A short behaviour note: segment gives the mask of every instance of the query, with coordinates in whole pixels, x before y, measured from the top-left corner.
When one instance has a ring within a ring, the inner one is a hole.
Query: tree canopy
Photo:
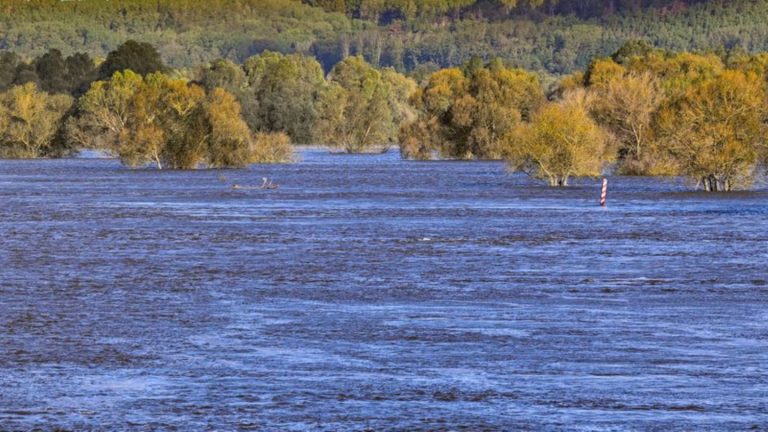
[[[510,168],[514,171],[521,171],[533,177],[546,180],[550,186],[568,186],[571,176],[599,176],[611,156],[608,152],[606,134],[589,114],[589,97],[582,89],[566,94],[562,100],[545,104],[532,116],[531,122],[521,125],[513,132],[507,135],[507,158]]]
[[[79,102],[79,116],[72,118],[69,134],[86,145],[90,141],[99,142],[99,147],[114,153],[127,166],[138,167],[153,164],[158,168],[192,169],[201,166],[216,168],[241,167],[254,162],[255,146],[251,132],[241,115],[240,106],[233,95],[220,87],[208,92],[201,86],[179,79],[172,79],[160,73],[149,74],[145,78],[129,70],[115,73],[110,80],[96,82]]]
[[[363,151],[375,145],[388,143],[394,115],[389,99],[390,88],[380,72],[366,63],[362,57],[349,57],[335,65],[329,76],[329,86],[322,98],[316,136],[318,142],[341,148],[348,152],[358,152]]]
[[[49,156],[59,156],[66,152],[66,146],[56,146],[55,142],[57,133],[66,113],[73,103],[73,99],[68,95],[52,95],[39,90],[36,84],[31,82],[26,84],[13,87],[0,95],[0,157],[9,158],[31,158]]]
[[[516,127],[521,121],[529,119],[531,114],[544,100],[544,92],[536,76],[523,70],[507,68],[497,60],[485,65],[478,61],[468,62],[463,70],[455,68],[441,70],[431,75],[424,86],[412,96],[413,103],[420,112],[418,119],[405,127],[400,134],[401,147],[405,157],[425,159],[437,156],[467,159],[480,158],[500,158],[503,152],[503,137]]]
[[[154,72],[161,72],[165,70],[165,66],[157,50],[151,44],[138,42],[134,40],[128,40],[113,51],[108,54],[106,60],[101,65],[99,69],[99,79],[105,79],[109,78],[116,72],[121,72],[127,70],[143,75],[147,75]]]

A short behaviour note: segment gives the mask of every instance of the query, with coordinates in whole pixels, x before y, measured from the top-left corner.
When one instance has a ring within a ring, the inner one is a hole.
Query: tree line
[[[109,54],[103,62],[97,64],[86,54],[79,53],[65,58],[55,48],[27,64],[8,52],[0,56],[0,102],[0,157],[9,158],[63,157],[84,149],[101,150],[117,156],[126,166],[137,167],[153,164],[158,168],[192,169],[202,166],[214,168],[239,167],[258,162],[280,162],[290,160],[292,152],[290,142],[286,134],[251,130],[243,118],[241,105],[235,95],[221,88],[209,88],[165,66],[155,48],[149,44],[128,41]]]
[[[368,151],[373,147],[396,145],[399,124],[416,117],[407,99],[417,86],[415,81],[389,68],[376,69],[359,57],[349,57],[341,61],[326,75],[317,60],[307,56],[266,51],[239,64],[223,59],[189,70],[174,70],[163,64],[159,54],[151,44],[127,41],[98,64],[85,54],[78,53],[66,58],[55,48],[28,63],[7,52],[0,59],[3,73],[0,91],[0,157],[15,158],[56,157],[67,156],[83,149],[103,150],[116,156],[127,166],[187,169],[199,167],[239,167],[258,162],[285,162],[292,158],[292,144],[330,144],[349,152]]]
[[[159,168],[238,167],[257,162],[277,162],[291,159],[291,144],[322,144],[349,152],[368,152],[398,145],[404,159],[505,159],[511,170],[523,172],[557,186],[567,186],[573,176],[596,176],[611,168],[622,174],[687,176],[706,191],[726,191],[748,187],[765,168],[768,157],[766,126],[768,119],[768,54],[670,52],[641,41],[628,42],[610,57],[598,57],[582,72],[575,72],[550,85],[543,85],[540,74],[515,67],[498,58],[487,63],[477,56],[460,67],[440,69],[418,80],[388,68],[376,68],[357,55],[340,60],[326,75],[320,63],[311,56],[266,51],[239,64],[223,58],[193,69],[177,70],[165,66],[152,45],[128,41],[98,64],[79,53],[64,59],[55,49],[28,63],[16,62],[0,90],[0,154],[4,157],[65,156],[85,147],[106,150],[130,166],[154,165]],[[14,65],[13,55],[3,55],[3,65]],[[83,73],[71,73],[68,64],[87,65],[71,69]]]
[[[595,59],[586,71],[566,76],[545,97],[536,77],[523,70],[505,68],[498,60],[482,66],[474,61],[461,68],[445,69],[432,74],[412,97],[419,112],[419,119],[404,126],[400,132],[401,149],[405,157],[417,159],[444,157],[465,159],[504,158],[511,169],[545,180],[552,186],[566,186],[572,176],[599,176],[610,165],[621,174],[687,176],[707,192],[749,188],[768,162],[768,102],[766,88],[768,73],[768,54],[750,55],[735,51],[724,57],[713,54],[675,53],[659,50],[641,42],[630,42],[611,57]]]

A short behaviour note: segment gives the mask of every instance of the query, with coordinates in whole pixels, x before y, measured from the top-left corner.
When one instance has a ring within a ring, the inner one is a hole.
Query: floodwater
[[[253,166],[247,170],[182,172],[130,171],[110,160],[0,161],[0,430],[263,430],[267,431],[728,430],[768,430],[768,194],[764,191],[726,195],[690,193],[676,180],[610,177],[609,207],[598,207],[599,180],[583,179],[567,190],[554,190],[505,172],[502,163],[404,162],[396,155],[341,156],[306,150],[300,163],[284,166]],[[276,190],[252,189],[265,175],[282,186]]]

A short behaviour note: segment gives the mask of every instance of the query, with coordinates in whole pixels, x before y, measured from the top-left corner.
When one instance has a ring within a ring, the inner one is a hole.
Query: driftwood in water
[[[233,189],[242,190],[257,190],[276,189],[280,188],[278,184],[273,183],[273,181],[263,176],[263,183],[259,186],[242,186],[238,184],[234,184],[232,187]]]

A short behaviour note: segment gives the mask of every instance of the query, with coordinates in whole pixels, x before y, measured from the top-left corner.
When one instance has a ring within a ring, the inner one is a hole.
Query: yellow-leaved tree
[[[256,140],[241,115],[241,108],[234,95],[220,88],[215,88],[207,93],[203,87],[185,80],[171,78],[161,73],[150,74],[145,77],[127,71],[115,74],[109,81],[96,82],[80,100],[79,113],[68,127],[68,135],[79,142],[82,148],[99,148],[114,154],[127,166],[140,167],[152,164],[159,169],[193,169],[201,166],[213,168],[242,167],[250,163],[275,162],[275,153],[289,161],[283,140]],[[260,147],[270,145],[275,141],[279,141],[281,153],[270,152]]]
[[[760,156],[765,154],[766,121],[766,97],[765,84],[757,75],[736,70],[727,70],[716,76],[701,80],[688,86],[684,94],[663,107],[658,116],[657,125],[663,140],[663,146],[679,167],[680,173],[691,178],[707,191],[725,191],[749,187],[753,182]]]
[[[437,71],[430,76],[425,86],[413,94],[412,101],[419,112],[419,118],[403,127],[400,133],[401,154],[406,158],[427,159],[436,156],[461,159],[500,159],[503,155],[504,137],[523,120],[527,120],[532,112],[545,100],[540,82],[534,74],[518,69],[506,68],[498,59],[484,66],[478,59],[468,63],[463,70],[454,68]]]
[[[534,178],[546,180],[550,186],[568,186],[571,176],[599,176],[606,163],[612,159],[608,151],[606,134],[590,116],[588,112],[590,97],[582,89],[565,93],[564,100],[547,103],[533,115],[530,123],[521,124],[517,129],[506,137],[507,150],[506,155],[509,168],[513,171],[523,172]]]
[[[614,135],[619,144],[618,156],[622,164],[622,172],[628,174],[644,174],[653,173],[661,163],[662,156],[656,152],[655,139],[652,120],[664,100],[664,96],[658,79],[649,73],[631,72],[625,75],[615,76],[589,88],[595,95],[595,103],[592,110],[598,122]]]
[[[0,157],[11,158],[34,158],[44,156],[57,156],[63,150],[54,145],[57,131],[65,114],[73,104],[72,96],[60,94],[54,95],[39,91],[35,83],[28,83],[23,85],[13,87],[4,93],[0,93]]]

